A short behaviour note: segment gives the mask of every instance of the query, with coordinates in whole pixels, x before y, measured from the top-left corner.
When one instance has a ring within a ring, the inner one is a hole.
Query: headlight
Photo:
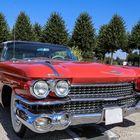
[[[64,97],[68,95],[69,91],[69,84],[65,81],[58,81],[55,86],[55,92],[58,97]]]
[[[48,84],[44,81],[39,81],[35,82],[31,88],[31,91],[32,95],[39,99],[41,99],[46,98],[49,93],[49,89]]]

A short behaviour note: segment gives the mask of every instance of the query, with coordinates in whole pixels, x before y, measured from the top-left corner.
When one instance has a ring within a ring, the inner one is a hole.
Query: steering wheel
[[[66,59],[62,56],[58,55],[54,56],[53,55],[52,59]]]

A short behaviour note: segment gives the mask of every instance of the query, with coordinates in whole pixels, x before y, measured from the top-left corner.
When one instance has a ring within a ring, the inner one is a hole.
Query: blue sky
[[[12,27],[20,11],[24,11],[28,14],[30,18],[32,23],[36,22],[36,21],[43,25],[45,24],[47,20],[51,13],[55,11],[61,13],[66,23],[67,28],[69,32],[71,32],[73,28],[76,19],[78,15],[82,12],[88,12],[91,16],[93,20],[94,26],[97,32],[98,30],[102,24],[104,24],[108,23],[111,18],[113,14],[117,14],[121,15],[124,19],[126,23],[126,27],[129,32],[135,23],[136,24],[139,19],[140,21],[140,0],[0,0],[0,12],[4,13],[8,22],[9,26]],[[125,57],[124,56],[121,52],[121,57]]]

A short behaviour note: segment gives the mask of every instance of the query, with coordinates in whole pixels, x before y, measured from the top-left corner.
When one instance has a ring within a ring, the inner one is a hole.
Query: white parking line
[[[118,140],[120,137],[120,135],[112,131],[107,129],[100,125],[96,125],[97,129],[98,129],[104,134],[108,136],[110,140]]]

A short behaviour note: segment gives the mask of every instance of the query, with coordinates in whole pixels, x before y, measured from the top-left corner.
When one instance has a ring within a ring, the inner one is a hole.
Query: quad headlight
[[[42,99],[46,98],[49,94],[50,92],[54,92],[55,93],[57,97],[66,97],[68,95],[69,91],[69,83],[66,81],[62,80],[58,81],[52,80],[46,81],[41,80],[33,82],[32,86],[30,87],[30,91],[32,95],[38,99]]]
[[[55,86],[55,87],[54,91],[55,89],[55,94],[59,97],[66,97],[68,95],[69,91],[69,85],[67,81],[58,81]]]
[[[42,81],[38,81],[36,82],[32,85],[31,90],[32,95],[39,99],[42,99],[47,97],[49,93],[49,87],[47,83],[48,82]]]

